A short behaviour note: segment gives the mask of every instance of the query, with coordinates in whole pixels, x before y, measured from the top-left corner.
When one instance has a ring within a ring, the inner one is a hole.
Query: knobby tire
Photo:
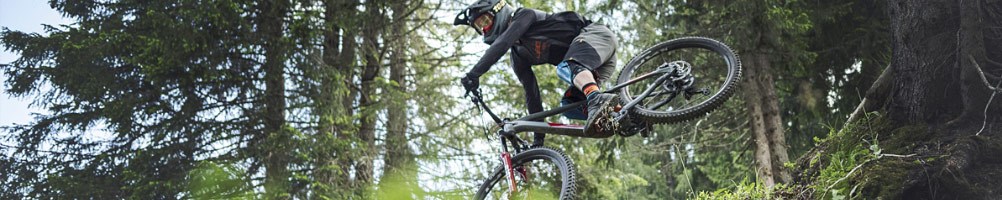
[[[667,111],[651,110],[638,106],[631,110],[631,114],[639,115],[641,119],[650,123],[667,124],[683,122],[689,120],[702,116],[720,106],[732,95],[741,76],[741,64],[739,59],[735,53],[726,45],[718,41],[712,39],[701,37],[682,37],[657,44],[647,49],[633,58],[620,72],[617,82],[620,84],[630,80],[634,74],[640,74],[648,72],[641,72],[637,73],[635,68],[653,59],[654,57],[664,53],[670,53],[671,51],[686,48],[702,48],[713,52],[719,55],[723,59],[727,66],[727,76],[722,86],[719,90],[711,91],[713,96],[710,97],[705,101],[693,106],[682,109]],[[629,93],[629,89],[625,88],[619,92],[620,98],[624,104],[633,100]],[[647,87],[644,85],[636,84],[632,87]]]
[[[544,161],[552,163],[559,168],[561,179],[561,190],[558,199],[564,200],[567,199],[576,199],[576,168],[571,159],[561,151],[547,147],[535,147],[527,150],[512,157],[512,168],[536,161]],[[474,199],[481,200],[487,197],[492,188],[499,187],[499,183],[506,181],[504,165],[496,167],[488,178],[479,188]],[[501,189],[507,190],[506,187]]]

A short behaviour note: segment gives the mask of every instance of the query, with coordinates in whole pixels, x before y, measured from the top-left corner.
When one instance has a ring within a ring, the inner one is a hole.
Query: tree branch
[[[892,66],[888,65],[874,83],[867,91],[864,98],[849,117],[846,124],[856,121],[861,116],[868,111],[876,110],[875,106],[883,104],[886,99],[888,91],[890,90],[891,77],[893,72]]]
[[[982,81],[985,85],[987,87],[991,90],[995,92],[992,94],[1002,92],[1002,90],[997,87],[993,87],[989,82],[987,79],[986,75],[983,71],[979,64],[978,64],[973,56],[969,55],[968,56],[968,57],[974,65],[973,65],[979,74]]]

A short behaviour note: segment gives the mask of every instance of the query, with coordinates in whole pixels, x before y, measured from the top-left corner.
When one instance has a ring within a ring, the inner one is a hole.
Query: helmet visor
[[[490,31],[494,21],[493,20],[494,16],[490,14],[482,14],[475,19],[472,25],[481,35],[483,35]]]

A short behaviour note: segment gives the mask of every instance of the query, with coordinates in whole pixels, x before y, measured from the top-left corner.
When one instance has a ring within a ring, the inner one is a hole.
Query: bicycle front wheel
[[[515,190],[513,191],[504,165],[497,167],[479,188],[474,199],[480,200],[485,199],[576,199],[576,169],[571,160],[563,152],[546,147],[537,147],[525,151],[511,158]]]
[[[630,110],[631,114],[639,115],[642,120],[652,123],[673,123],[682,122],[702,116],[723,104],[732,94],[741,75],[741,63],[737,56],[727,45],[712,39],[700,37],[684,37],[660,43],[640,53],[625,65],[618,78],[618,85],[636,79],[643,79],[619,90],[621,99],[624,103],[639,100],[638,104]],[[658,78],[644,77],[650,73],[658,70],[665,66],[682,66],[682,70],[671,73],[681,73],[689,75],[676,81],[665,81],[658,85],[654,85]],[[646,91],[652,91],[646,96],[641,95]]]

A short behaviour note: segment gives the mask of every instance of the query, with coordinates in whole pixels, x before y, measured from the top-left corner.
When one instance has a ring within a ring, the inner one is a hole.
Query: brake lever
[[[468,89],[464,95],[464,97],[469,98],[476,104],[481,100],[479,91],[469,90]]]
[[[475,106],[474,107],[482,112],[483,112],[483,108],[481,106],[481,95],[479,91],[470,90],[466,90],[465,95],[464,93],[464,98],[470,98],[470,99]],[[492,138],[490,136],[489,131],[485,131],[484,133],[484,137],[490,142]]]

